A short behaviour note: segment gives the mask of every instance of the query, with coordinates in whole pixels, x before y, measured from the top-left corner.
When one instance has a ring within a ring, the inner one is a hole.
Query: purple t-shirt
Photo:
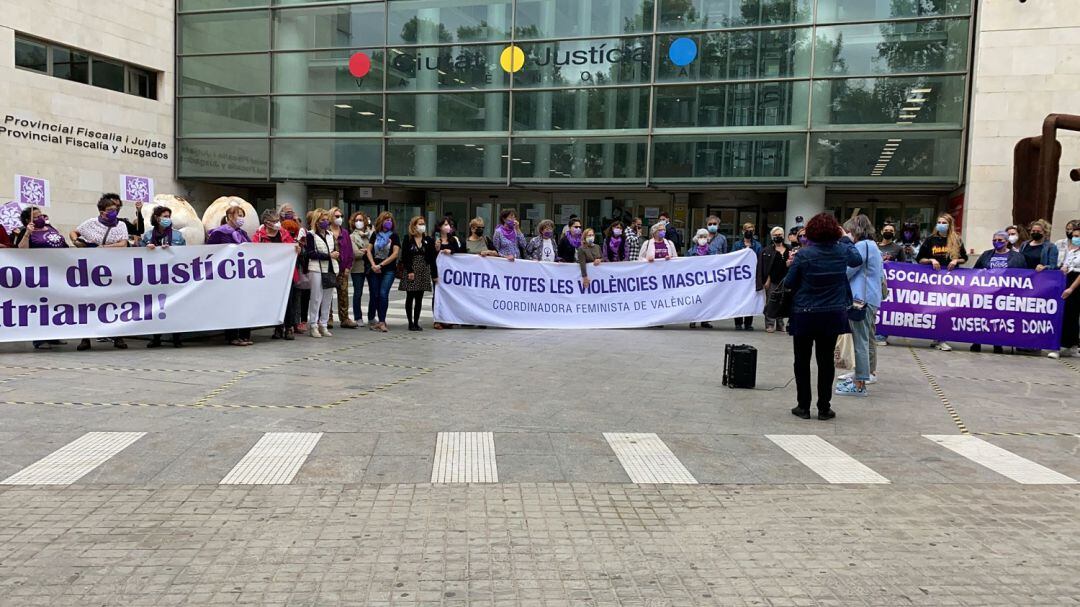
[[[666,240],[663,240],[654,242],[654,259],[665,259],[669,256],[667,247]]]
[[[250,242],[250,238],[244,230],[233,228],[230,224],[225,224],[209,232],[206,244],[240,244]]]
[[[30,239],[29,244],[29,248],[65,248],[68,246],[62,234],[50,226],[43,230],[37,230],[29,234]]]

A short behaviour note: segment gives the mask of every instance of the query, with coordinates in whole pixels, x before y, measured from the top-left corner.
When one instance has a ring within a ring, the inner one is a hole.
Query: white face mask
[[[1008,236],[1008,240],[1010,244],[1015,244],[1017,243],[1019,239],[1017,234],[1012,234]]]
[[[418,233],[425,234],[426,232],[426,224],[417,224],[416,229]]]
[[[363,221],[357,220],[354,224],[356,229],[359,230],[363,230],[365,225]]]
[[[594,236],[590,236],[586,238],[586,242],[589,244],[593,244],[595,242],[595,238]]]
[[[697,239],[697,243],[702,246],[707,245],[708,243],[708,239],[704,237],[702,237]]]
[[[277,231],[281,229],[281,222],[276,222],[271,225],[273,230]]]
[[[334,225],[339,226],[343,225],[343,218],[341,217],[335,217],[333,221]]]

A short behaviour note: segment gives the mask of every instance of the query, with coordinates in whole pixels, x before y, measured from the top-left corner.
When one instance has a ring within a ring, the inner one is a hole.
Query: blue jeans
[[[351,273],[351,280],[353,288],[352,304],[353,320],[361,324],[363,323],[363,317],[361,307],[361,299],[367,274],[361,273]],[[374,316],[374,310],[369,305],[368,323],[373,322]]]
[[[371,317],[373,310],[377,315],[379,322],[385,323],[389,302],[389,296],[395,277],[395,273],[393,269],[385,269],[380,273],[371,272],[368,274],[370,303],[369,306],[369,317]]]
[[[875,320],[876,308],[868,303],[865,308],[866,312],[865,319],[861,321],[850,321],[855,357],[855,374],[854,379],[858,381],[866,381],[870,379],[870,374],[876,370],[876,345],[872,339],[875,333]]]

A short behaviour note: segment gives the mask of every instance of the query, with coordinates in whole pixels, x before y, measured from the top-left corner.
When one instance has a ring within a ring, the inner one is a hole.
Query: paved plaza
[[[138,339],[125,352],[98,343],[92,352],[33,352],[28,344],[0,345],[0,605],[997,605],[1067,605],[1080,603],[1080,436],[1080,360],[935,350],[899,341],[879,351],[880,380],[869,399],[835,399],[835,421],[802,421],[787,413],[794,401],[789,337],[733,331],[730,320],[711,330],[685,328],[568,332],[461,329],[410,333],[395,319],[389,334],[337,329],[333,339],[274,342],[261,330],[252,349],[221,346],[219,340],[197,339],[184,349],[146,350]],[[749,343],[760,349],[757,390],[731,390],[720,385],[724,343]]]

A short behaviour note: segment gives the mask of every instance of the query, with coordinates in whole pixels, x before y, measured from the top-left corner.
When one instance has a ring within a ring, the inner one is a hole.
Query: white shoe
[[[1046,355],[1051,359],[1059,359],[1061,355],[1062,354],[1058,351],[1051,351]]]
[[[322,336],[319,331],[318,326],[312,325],[309,330],[309,336],[313,338],[321,338]]]
[[[939,343],[933,344],[937,349],[941,351],[946,352],[952,351],[952,347],[948,343],[944,342],[937,342]]]
[[[841,375],[836,379],[840,380],[849,382],[854,381],[855,372],[850,372]],[[864,382],[868,385],[877,383],[877,377],[875,374],[871,374],[869,379]]]
[[[322,337],[331,337],[333,336],[326,325],[321,325],[318,328],[319,332],[320,332]]]
[[[1066,350],[1065,355],[1069,357],[1080,357],[1080,346],[1075,346]]]

